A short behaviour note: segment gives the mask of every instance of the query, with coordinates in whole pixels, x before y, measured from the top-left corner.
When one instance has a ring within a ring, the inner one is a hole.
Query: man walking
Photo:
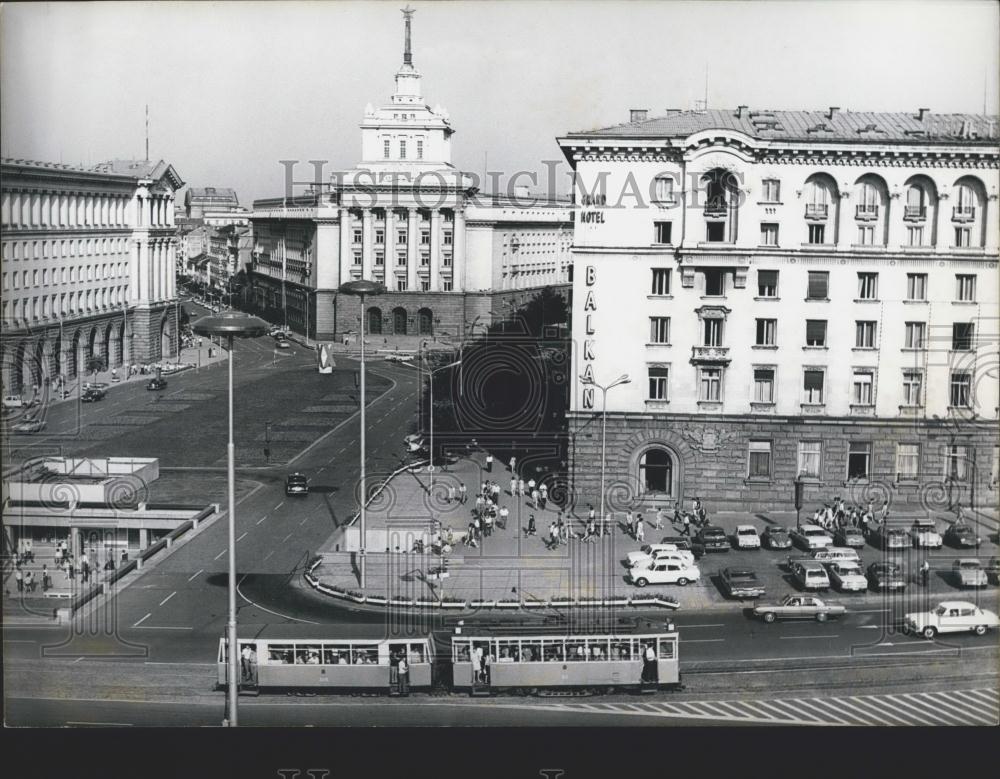
[[[491,495],[493,504],[496,506],[499,504],[499,499],[501,492],[501,486],[497,483],[493,483],[491,486]]]
[[[512,497],[516,496],[517,492],[517,480],[515,476],[512,476],[510,480],[510,493],[509,493]]]
[[[644,543],[644,522],[641,513],[638,513],[636,519],[634,533],[636,541],[640,543]]]
[[[464,482],[460,482],[459,488],[460,504],[464,505],[467,501],[467,490],[466,486]]]
[[[24,591],[24,579],[22,571],[20,567],[17,567],[15,571],[15,577],[17,589],[20,594]]]
[[[663,511],[664,511],[662,506],[658,506],[655,515],[655,528],[658,532],[663,529]]]
[[[527,527],[525,531],[525,536],[532,536],[536,535],[536,523],[534,513],[529,516]]]
[[[509,465],[512,475],[512,476],[516,476],[516,457],[512,455],[509,461]]]
[[[680,532],[682,535],[690,537],[691,531],[691,519],[689,514],[685,513],[683,516],[683,524],[682,528]]]
[[[549,529],[549,548],[554,549],[558,547],[560,543],[560,534],[559,529],[555,521],[551,521]]]
[[[546,484],[542,483],[539,488],[539,494],[540,506],[542,510],[544,510],[547,502],[548,494],[548,489]]]
[[[493,464],[494,459],[492,454],[487,454],[486,461],[486,472],[491,474],[492,470]]]
[[[507,524],[507,520],[509,516],[509,509],[505,506],[500,508],[499,513],[499,519],[498,526],[502,529],[506,529]]]
[[[518,479],[518,494],[522,498],[525,494],[525,481],[522,479]]]

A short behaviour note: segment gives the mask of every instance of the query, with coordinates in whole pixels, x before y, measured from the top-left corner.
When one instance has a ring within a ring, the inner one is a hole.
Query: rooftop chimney
[[[748,106],[744,105],[740,105],[737,109],[737,115],[736,113],[737,118],[741,118],[745,115],[743,114],[748,111]]]
[[[917,117],[919,121],[923,121],[928,114],[929,114],[930,110],[929,108],[919,108],[918,111],[918,117]]]
[[[835,117],[840,110],[840,107],[830,106],[828,115],[827,119],[831,120]]]
[[[630,109],[630,122],[634,122],[643,121],[648,118],[648,109],[636,109],[632,108],[634,109]]]

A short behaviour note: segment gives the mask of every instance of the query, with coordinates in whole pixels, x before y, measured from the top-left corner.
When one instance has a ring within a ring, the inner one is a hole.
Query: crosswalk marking
[[[973,689],[935,692],[880,694],[743,701],[739,700],[629,702],[568,702],[555,705],[559,710],[566,711],[654,716],[670,718],[713,720],[770,724],[828,726],[894,726],[997,725],[1000,718],[1000,694],[995,690]]]

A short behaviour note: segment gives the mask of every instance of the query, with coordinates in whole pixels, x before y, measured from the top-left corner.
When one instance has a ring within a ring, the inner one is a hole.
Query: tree
[[[87,359],[86,370],[95,375],[105,369],[105,359],[101,356],[94,355]]]

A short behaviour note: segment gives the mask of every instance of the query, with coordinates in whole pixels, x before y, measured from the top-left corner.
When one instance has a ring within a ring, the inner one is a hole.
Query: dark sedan
[[[899,564],[888,562],[872,563],[868,568],[867,573],[869,583],[873,589],[903,590],[906,586],[906,581]]]
[[[700,529],[696,535],[694,544],[706,551],[729,551],[730,545],[729,539],[725,532],[721,527],[709,525]]]
[[[839,546],[853,548],[860,548],[864,547],[866,543],[864,535],[860,529],[852,526],[848,526],[835,531],[834,536],[834,545]]]
[[[759,598],[765,594],[765,589],[753,569],[724,568],[721,572],[720,577],[722,589],[730,598],[745,599]]]
[[[980,545],[981,539],[969,525],[956,523],[948,527],[944,535],[944,542],[950,546],[957,548],[976,548]]]
[[[298,472],[287,475],[286,480],[285,491],[287,495],[307,495],[309,490],[307,477]]]
[[[765,527],[762,536],[763,543],[770,549],[787,549],[792,547],[792,541],[788,529],[779,525]]]
[[[167,380],[160,378],[153,378],[147,383],[146,388],[149,391],[157,391],[165,389],[167,386]]]
[[[106,391],[103,389],[92,387],[83,392],[81,398],[82,402],[95,402],[103,400],[106,396]]]

